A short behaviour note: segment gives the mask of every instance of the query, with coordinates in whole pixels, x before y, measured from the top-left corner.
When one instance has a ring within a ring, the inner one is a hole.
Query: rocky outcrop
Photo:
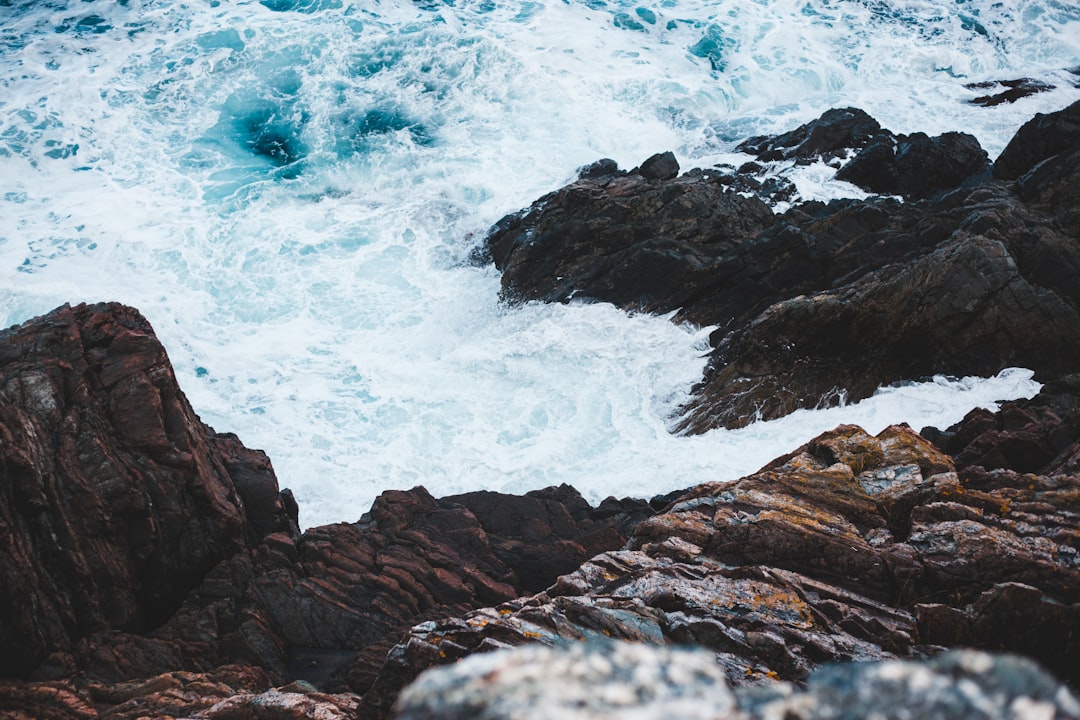
[[[267,457],[202,424],[189,405],[148,322],[131,308],[107,304],[60,309],[0,335],[0,664],[0,708],[15,717],[184,716],[205,717],[347,717],[400,635],[417,622],[502,602],[542,589],[592,555],[622,546],[636,523],[654,512],[646,502],[610,500],[593,509],[571,487],[550,488],[518,497],[482,492],[435,500],[424,488],[384,492],[360,521],[298,531],[295,500],[279,488]]]
[[[1063,720],[1080,716],[1080,700],[1036,666],[1020,658],[972,652],[954,652],[922,662],[892,661],[833,667],[812,673],[804,688],[785,683],[749,688],[730,688],[708,653],[698,650],[671,650],[624,642],[572,646],[564,650],[530,647],[470,658],[456,666],[428,672],[403,694],[396,720],[595,720],[631,717],[646,720],[677,717],[689,720],[786,718],[790,720],[818,720],[824,718],[881,718],[885,720],[920,717],[950,720],[1028,718]]]
[[[1080,508],[1076,504],[1080,476],[957,475],[952,459],[909,428],[894,425],[873,438],[855,426],[842,426],[741,480],[701,485],[638,526],[625,550],[600,554],[541,593],[451,619],[420,624],[391,653],[363,708],[374,715],[385,709],[370,703],[394,697],[399,688],[426,668],[508,646],[539,644],[554,646],[611,638],[660,645],[698,645],[712,650],[729,683],[742,686],[768,677],[802,683],[823,663],[922,656],[943,645],[985,647],[1027,653],[1067,679],[1077,682],[1075,626],[1080,622]]]
[[[1048,114],[1038,114],[1022,126],[1008,144],[994,164],[993,169],[993,177],[1004,180],[1012,180],[1022,177],[1039,163],[1046,159],[1067,151],[1074,150],[1080,145],[1080,100],[1061,111]]]
[[[730,190],[738,183],[722,170],[693,170],[669,181],[613,172],[585,177],[496,224],[487,241],[491,256],[503,275],[503,293],[510,299],[557,301],[594,298],[634,311],[675,312],[675,320],[716,327],[709,366],[677,428],[691,434],[781,416],[794,410],[867,397],[880,386],[939,374],[990,375],[1012,365],[1033,368],[1038,379],[1048,380],[1074,370],[1071,359],[1080,351],[1080,297],[1075,280],[1080,270],[1080,155],[1070,133],[1076,106],[1027,124],[994,166],[995,175],[1019,173],[1014,183],[987,179],[985,157],[971,139],[950,133],[937,138],[892,136],[858,110],[833,111],[787,135],[750,140],[743,148],[767,158],[839,158],[846,148],[862,148],[840,172],[878,177],[869,186],[890,194],[910,182],[909,198],[936,194],[933,200],[902,202],[883,197],[797,205],[781,215],[773,215],[763,203]]]
[[[95,632],[117,629],[146,634],[165,622],[211,567],[271,529],[287,534],[296,531],[277,495],[277,482],[264,454],[244,448],[233,436],[219,435],[200,423],[177,385],[164,351],[146,321],[129,307],[99,306],[63,307],[43,319],[0,333],[0,525],[0,554],[0,676],[27,676],[54,652],[71,652],[79,641]]]

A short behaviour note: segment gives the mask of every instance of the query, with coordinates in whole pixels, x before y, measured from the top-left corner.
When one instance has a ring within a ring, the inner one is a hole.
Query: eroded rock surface
[[[459,614],[540,590],[594,554],[623,546],[632,528],[654,510],[645,502],[610,500],[594,509],[571,487],[549,488],[519,497],[483,492],[436,500],[424,488],[384,492],[360,521],[297,531],[295,500],[279,488],[267,457],[202,424],[189,405],[148,322],[130,307],[107,304],[64,308],[0,334],[0,672],[0,708],[19,717],[249,717],[348,717],[391,648],[409,627],[428,618]]]
[[[712,650],[730,684],[741,685],[771,677],[800,683],[824,663],[923,655],[943,645],[989,647],[1027,653],[1071,681],[1080,680],[1074,660],[1080,652],[1073,630],[1080,621],[1080,505],[1080,477],[997,476],[996,482],[966,481],[956,474],[952,459],[909,428],[894,425],[873,438],[855,426],[841,426],[745,479],[699,486],[638,526],[625,550],[601,554],[539,594],[449,619],[420,624],[391,654],[364,705],[371,712],[424,669],[474,654],[516,645],[541,644],[556,646],[613,638],[657,645],[698,645]]]
[[[0,333],[0,554],[0,676],[28,676],[53,652],[68,652],[91,633],[117,629],[145,634],[164,623],[210,568],[267,531],[296,532],[277,494],[277,482],[264,454],[242,447],[234,436],[217,434],[200,422],[177,385],[165,353],[147,322],[133,310],[114,305],[64,307],[41,319]],[[244,494],[261,497],[248,510]]]

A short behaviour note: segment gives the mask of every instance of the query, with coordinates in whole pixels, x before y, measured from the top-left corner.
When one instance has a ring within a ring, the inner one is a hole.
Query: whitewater
[[[973,407],[1037,392],[1030,372],[1014,368],[994,378],[942,379],[884,390],[856,406],[810,411],[736,431],[681,438],[669,432],[673,416],[702,372],[709,328],[677,327],[669,318],[627,314],[604,304],[509,305],[500,301],[498,271],[468,260],[492,223],[574,178],[576,169],[604,156],[631,168],[655,152],[672,149],[685,169],[731,159],[734,145],[749,135],[786,131],[834,106],[860,106],[894,132],[970,131],[994,157],[1024,120],[1080,99],[1070,68],[1080,65],[1080,5],[1052,0],[913,0],[529,1],[167,0],[0,1],[0,327],[16,324],[66,303],[117,300],[142,310],[165,344],[186,394],[203,420],[270,454],[282,485],[295,490],[304,526],[358,519],[381,490],[425,485],[435,495],[482,489],[516,492],[567,482],[595,502],[610,494],[649,496],[707,481],[737,478],[842,421],[876,431],[890,423],[949,425]],[[1017,78],[1041,79],[1056,89],[1002,107],[974,107],[967,83]],[[823,167],[782,168],[806,198],[858,196]]]

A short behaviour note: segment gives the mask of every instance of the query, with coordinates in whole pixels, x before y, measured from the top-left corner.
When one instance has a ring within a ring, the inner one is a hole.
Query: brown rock
[[[211,567],[259,535],[231,473],[242,469],[249,486],[262,486],[266,500],[258,510],[258,527],[291,527],[273,498],[277,485],[265,456],[240,446],[234,437],[219,436],[200,422],[177,385],[169,363],[149,324],[134,310],[116,305],[63,307],[38,320],[0,333],[0,520],[0,550],[6,559],[0,568],[0,676],[27,676],[54,651],[71,651],[82,637],[112,629],[147,632],[164,622]]]
[[[739,684],[775,677],[799,682],[821,663],[925,654],[939,644],[983,646],[1029,654],[1065,677],[1076,681],[1074,628],[1080,620],[1080,551],[1075,530],[1080,524],[1080,477],[997,476],[994,484],[967,483],[955,474],[951,459],[906,426],[892,426],[873,438],[855,426],[842,426],[744,479],[695,487],[661,513],[639,524],[625,551],[600,554],[538,595],[415,627],[403,643],[394,648],[361,708],[378,718],[402,686],[426,668],[479,652],[528,643],[554,645],[612,637],[654,644],[695,644],[714,650],[729,681]]]

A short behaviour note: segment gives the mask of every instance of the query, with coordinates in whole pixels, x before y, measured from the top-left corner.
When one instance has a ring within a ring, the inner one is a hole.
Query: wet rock
[[[964,84],[965,88],[975,90],[996,90],[997,92],[981,95],[967,101],[972,104],[988,107],[1015,102],[1020,99],[1051,90],[1054,86],[1046,82],[1029,78],[1020,78],[1018,79],[972,83]]]
[[[791,159],[828,159],[842,157],[850,150],[861,148],[881,131],[881,125],[873,118],[858,108],[829,109],[821,117],[790,132],[774,136],[759,136],[748,139],[739,145],[735,150],[753,155],[766,162]]]
[[[981,175],[987,160],[975,140],[961,134],[897,136],[866,123],[859,113],[843,111],[839,125],[805,126],[772,144],[758,138],[744,149],[755,152],[820,153],[839,146],[824,138],[857,138],[865,147],[843,170],[880,191],[935,199],[902,203],[886,198],[801,203],[779,216],[740,192],[766,194],[758,179],[740,172],[692,170],[673,180],[648,182],[635,175],[604,181],[580,180],[496,224],[486,244],[503,277],[503,295],[512,300],[567,301],[574,298],[608,301],[630,311],[675,312],[674,320],[715,327],[709,366],[675,427],[691,434],[778,417],[794,410],[868,398],[880,386],[937,375],[992,375],[1009,366],[1031,367],[1043,381],[1074,371],[1070,359],[1080,352],[1080,262],[1080,150],[1061,152],[1026,170],[1016,183],[995,182]],[[1043,158],[1047,149],[1069,144],[1069,110],[1034,124],[1016,152]]]
[[[537,201],[527,212],[500,220],[486,242],[490,257],[503,273],[503,292],[512,299],[564,302],[574,298],[605,301],[636,310],[664,312],[691,300],[705,284],[711,284],[715,266],[745,238],[752,237],[772,222],[773,214],[760,200],[732,193],[719,182],[720,174],[697,171],[665,182],[650,181],[638,174],[602,180],[582,179]]]
[[[1038,114],[1020,128],[994,163],[993,170],[993,177],[1004,180],[1011,180],[1021,177],[1043,160],[1063,152],[1074,149],[1080,144],[1080,100],[1061,111],[1047,114]]]
[[[1041,475],[1080,474],[1080,375],[1068,375],[1045,385],[1035,398],[1005,402],[997,413],[975,408],[963,420],[936,436],[935,445],[955,458],[959,473],[981,481],[988,476],[987,471],[1008,471]]]
[[[678,176],[680,167],[673,153],[669,151],[654,155],[649,158],[635,171],[647,180],[660,180],[658,181],[670,180]]]
[[[923,133],[894,136],[886,131],[878,135],[836,173],[836,179],[848,182],[873,193],[901,196],[909,200],[925,199],[941,192],[955,189],[965,181],[988,170],[990,165],[987,155],[974,137],[966,133],[950,132],[932,138]]]
[[[438,501],[422,488],[384,492],[359,521],[297,531],[295,500],[278,489],[269,460],[231,435],[217,434],[198,420],[177,386],[164,351],[146,320],[129,307],[103,305],[63,308],[0,335],[0,549],[0,677],[29,678],[32,682],[6,686],[28,716],[76,716],[106,705],[115,718],[134,713],[215,717],[339,717],[356,698],[322,704],[314,688],[365,691],[388,651],[413,624],[435,617],[460,614],[539,590],[593,554],[623,546],[634,525],[655,511],[645,502],[610,498],[595,509],[568,485],[518,497],[480,492]],[[235,665],[256,673],[259,682],[208,681]],[[265,692],[292,680],[312,683],[310,692]]]
[[[1080,703],[1072,693],[1029,660],[971,651],[950,653],[920,662],[891,661],[834,666],[811,673],[804,690],[788,683],[731,689],[707,652],[696,650],[675,650],[624,643],[589,643],[560,648],[519,648],[469,658],[457,665],[427,672],[403,693],[395,719],[400,720],[593,720],[630,717],[651,720],[672,717],[707,720],[720,717],[744,720],[771,718],[807,719],[879,717],[885,719],[919,717],[964,720],[971,718],[1071,718],[1080,713]]]

